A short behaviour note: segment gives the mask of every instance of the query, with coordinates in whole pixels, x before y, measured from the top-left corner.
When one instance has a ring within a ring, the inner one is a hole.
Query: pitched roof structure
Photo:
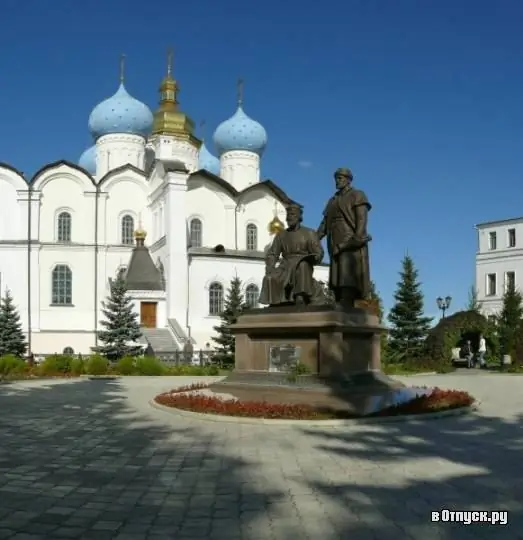
[[[133,250],[131,257],[125,276],[126,286],[128,290],[151,291],[164,291],[164,282],[163,277],[160,271],[154,263],[148,249],[144,244],[145,236],[145,231],[135,231],[136,245]]]

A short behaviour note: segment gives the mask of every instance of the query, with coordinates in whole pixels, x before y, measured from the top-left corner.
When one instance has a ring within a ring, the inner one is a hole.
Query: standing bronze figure
[[[315,230],[302,226],[302,207],[297,204],[292,204],[287,207],[286,219],[288,228],[276,235],[266,255],[266,274],[263,281],[259,299],[259,303],[271,305],[291,304],[308,305],[317,294],[317,284],[313,278],[314,265],[322,261],[324,253],[317,234]]]
[[[350,308],[354,306],[356,300],[366,300],[370,292],[370,277],[368,243],[371,239],[367,232],[368,213],[371,206],[364,192],[353,188],[352,184],[353,176],[351,171],[346,168],[339,168],[334,174],[337,192],[328,202],[323,213],[323,219],[318,230],[318,235],[320,239],[327,237],[327,243],[330,260],[329,287],[333,292],[337,303],[341,304],[345,308]]]

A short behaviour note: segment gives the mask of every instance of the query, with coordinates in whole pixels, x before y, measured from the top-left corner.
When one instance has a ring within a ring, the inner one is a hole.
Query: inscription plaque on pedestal
[[[269,349],[269,372],[285,372],[294,368],[300,362],[300,354],[301,348],[288,344],[290,345],[271,346]]]

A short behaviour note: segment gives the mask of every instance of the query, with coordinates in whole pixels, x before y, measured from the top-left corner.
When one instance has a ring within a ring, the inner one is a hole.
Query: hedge
[[[483,335],[486,341],[488,358],[499,358],[499,343],[497,338],[494,324],[489,322],[484,316],[475,311],[461,311],[442,319],[430,332],[425,342],[423,364],[435,371],[448,371],[452,364],[452,349],[462,345],[463,340],[471,337],[473,341],[479,340],[479,334]],[[473,349],[477,350],[478,343],[473,343]]]

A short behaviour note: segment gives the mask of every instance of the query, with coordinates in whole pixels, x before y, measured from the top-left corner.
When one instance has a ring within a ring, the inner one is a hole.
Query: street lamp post
[[[445,314],[446,312],[450,307],[451,302],[453,297],[449,296],[444,297],[446,298],[439,297],[436,299],[437,305],[439,310],[441,310],[442,314],[441,318],[445,318]]]

